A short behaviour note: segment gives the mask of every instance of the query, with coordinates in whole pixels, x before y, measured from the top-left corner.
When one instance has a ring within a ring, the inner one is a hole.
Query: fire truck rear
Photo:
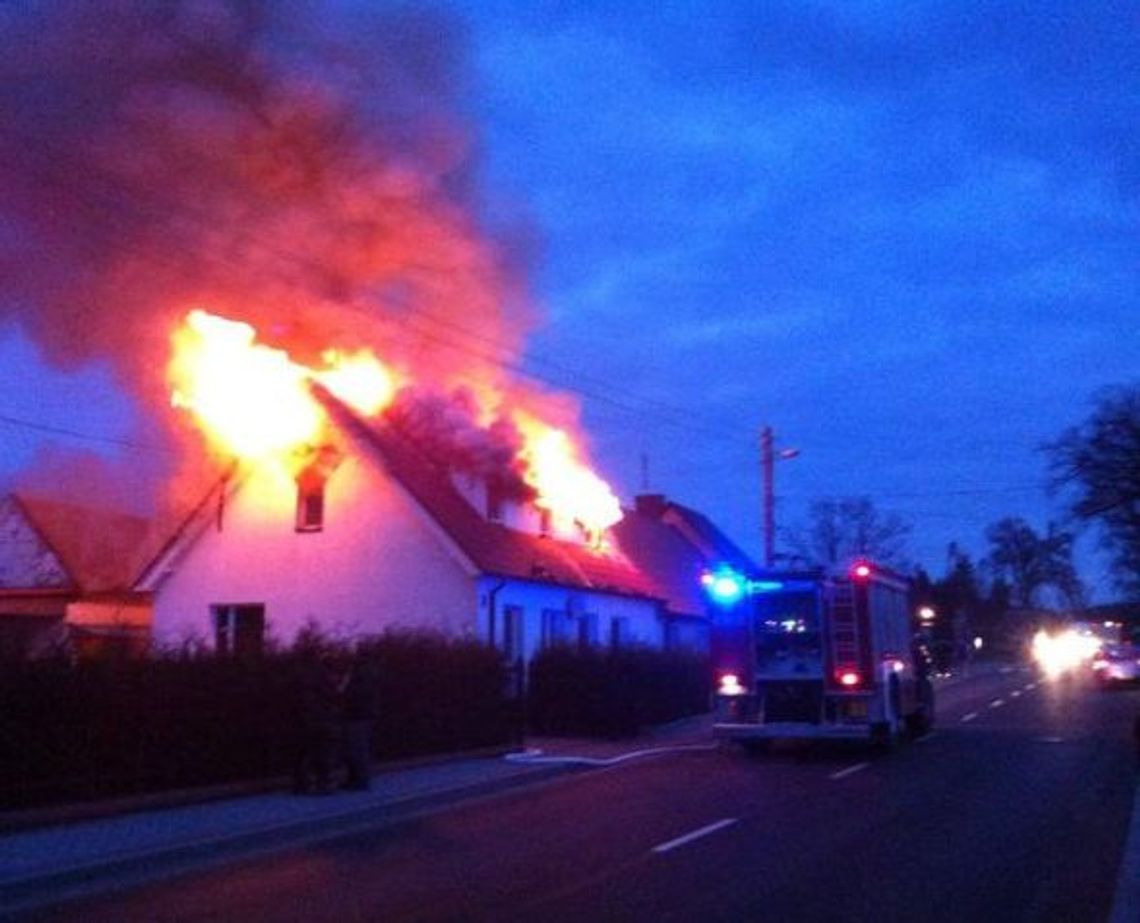
[[[749,745],[776,739],[861,739],[886,747],[902,734],[920,735],[930,728],[934,717],[934,697],[925,659],[913,641],[906,579],[868,562],[858,562],[843,576],[829,576],[819,572],[773,572],[756,581],[721,572],[705,576],[705,583],[713,599],[721,603],[714,618],[712,654],[716,673],[715,734]]]

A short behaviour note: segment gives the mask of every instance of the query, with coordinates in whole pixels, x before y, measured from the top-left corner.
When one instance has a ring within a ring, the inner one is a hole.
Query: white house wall
[[[226,503],[220,532],[211,524],[157,590],[154,614],[154,639],[165,646],[192,639],[212,641],[211,605],[265,604],[269,637],[288,644],[309,621],[338,638],[378,632],[390,627],[438,629],[452,635],[474,634],[476,617],[476,581],[412,500],[371,460],[350,454],[328,480],[325,492],[324,529],[318,532],[295,532],[296,486],[284,473],[262,472],[249,477]]]
[[[577,590],[548,584],[498,579],[488,575],[479,581],[479,639],[488,640],[494,635],[494,644],[501,650],[509,650],[529,661],[544,643],[544,612],[564,614],[568,622],[578,617],[590,617],[594,632],[593,643],[608,645],[613,619],[622,619],[622,643],[662,648],[664,644],[664,629],[658,604],[650,600],[586,590]],[[513,643],[506,638],[510,622],[506,612],[512,606],[521,617],[521,638],[516,637]]]

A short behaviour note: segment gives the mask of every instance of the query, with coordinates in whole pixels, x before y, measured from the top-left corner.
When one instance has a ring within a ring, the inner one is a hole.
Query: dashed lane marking
[[[870,762],[862,762],[830,774],[829,778],[833,780],[840,780],[865,769],[870,766]]]
[[[960,720],[965,723],[975,720],[978,716],[977,712],[972,712],[966,714],[962,716]]]
[[[1013,690],[1010,694],[1012,698],[1019,698],[1022,694],[1021,690]]]
[[[652,852],[662,854],[709,835],[715,832],[737,823],[737,818],[725,818],[653,847]]]
[[[990,709],[995,709],[1001,707],[1005,704],[1004,700],[999,698],[1000,699],[993,700],[989,705]]]

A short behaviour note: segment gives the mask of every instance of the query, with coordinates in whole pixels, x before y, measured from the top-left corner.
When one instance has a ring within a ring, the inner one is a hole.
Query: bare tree
[[[1072,560],[1073,535],[1049,522],[1045,535],[1039,535],[1023,518],[1007,517],[990,526],[986,533],[991,548],[987,563],[995,578],[1007,581],[1010,587],[1012,604],[1025,609],[1041,601],[1043,592],[1048,588],[1056,590],[1068,606],[1079,606],[1083,598],[1083,589]]]
[[[1135,597],[1140,597],[1140,384],[1103,391],[1091,415],[1083,423],[1068,430],[1055,442],[1045,447],[1050,456],[1052,488],[1070,497],[1070,509],[1076,520],[1101,525],[1102,543],[1112,555],[1113,572],[1121,589]]]
[[[797,555],[815,564],[831,567],[844,566],[855,559],[863,557],[902,569],[907,567],[906,551],[911,525],[897,515],[879,511],[869,497],[828,498],[814,502],[809,513],[809,522],[803,529],[790,533],[789,540]]]

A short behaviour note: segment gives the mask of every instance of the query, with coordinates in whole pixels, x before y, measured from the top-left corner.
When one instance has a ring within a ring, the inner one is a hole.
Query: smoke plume
[[[333,4],[267,0],[35,0],[0,8],[0,176],[7,194],[0,201],[0,310],[20,323],[53,362],[65,366],[99,357],[110,360],[121,382],[147,406],[165,406],[168,391],[163,376],[171,331],[188,307],[198,305],[254,323],[264,338],[305,359],[309,350],[366,345],[420,377],[446,382],[472,332],[499,349],[516,350],[529,328],[526,293],[506,251],[478,223],[472,131],[462,112],[467,85],[462,31],[439,15],[415,11],[348,13]],[[464,365],[480,366],[479,350],[467,350]],[[488,381],[500,374],[492,363],[485,363]]]

